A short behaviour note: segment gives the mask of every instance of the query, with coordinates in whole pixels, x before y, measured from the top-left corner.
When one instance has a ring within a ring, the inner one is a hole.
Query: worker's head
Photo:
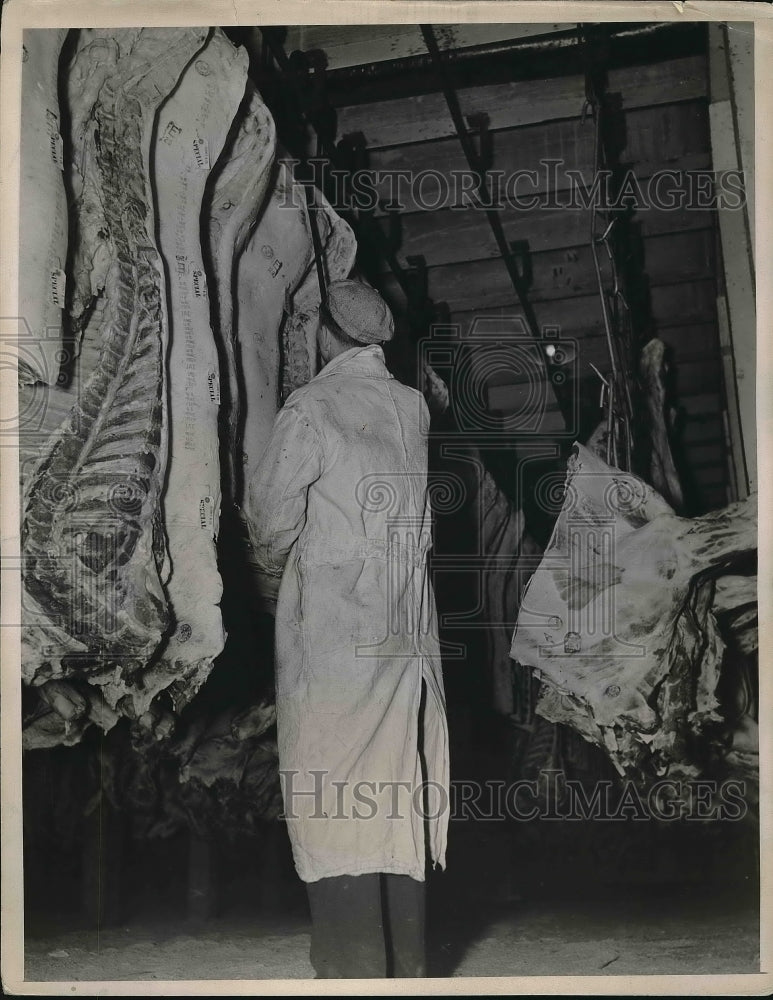
[[[331,282],[328,288],[327,300],[320,312],[319,346],[323,361],[327,363],[339,354],[354,347],[360,347],[370,344],[382,343],[391,339],[394,333],[394,322],[391,312],[381,296],[371,287],[351,278]]]

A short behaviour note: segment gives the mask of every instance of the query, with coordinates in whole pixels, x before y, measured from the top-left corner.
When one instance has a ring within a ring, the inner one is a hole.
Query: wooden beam
[[[750,233],[750,249],[753,265],[755,249],[754,152],[755,128],[754,45],[754,22],[728,22],[724,30],[729,81],[729,96],[733,110],[740,161],[745,176],[747,197],[746,212],[747,222]],[[713,30],[719,25],[711,25]]]
[[[726,421],[727,425],[729,472],[735,497],[747,496],[748,488],[748,475],[741,421],[735,365],[726,296],[719,296],[717,300],[718,325],[723,373],[723,382],[727,407]]]
[[[748,490],[757,489],[757,424],[755,383],[756,363],[756,325],[755,280],[751,234],[746,207],[740,208],[718,207],[719,230],[721,237],[724,280],[729,326],[723,329],[724,348],[732,352],[735,387],[727,386],[729,399],[735,394],[744,455],[739,455],[737,440],[733,451],[738,477],[737,487],[741,496]],[[714,169],[718,171],[737,171],[743,167],[747,169],[747,186],[752,178],[748,176],[750,165],[748,144],[740,146],[735,89],[739,86],[747,135],[752,101],[744,91],[753,85],[752,53],[750,46],[735,46],[738,74],[736,79],[730,69],[733,57],[727,37],[727,27],[712,24],[710,36],[710,67],[712,82],[712,102],[709,108]],[[728,378],[733,376],[728,365]]]
[[[326,54],[328,71],[347,67],[426,54],[426,49],[418,24],[316,24],[288,26],[284,49],[289,54],[295,51],[321,50]],[[440,50],[461,49],[515,39],[536,38],[571,29],[572,23],[512,23],[484,24],[469,23],[465,24],[438,24],[434,28]]]
[[[477,87],[461,88],[457,91],[462,113],[466,116],[486,114],[491,129],[501,129],[576,116],[581,113],[585,97],[584,76],[573,75],[538,81],[521,81]],[[431,93],[413,97],[338,108],[338,136],[361,132],[369,148],[392,146],[450,137],[456,133],[442,93]],[[663,62],[611,70],[608,75],[608,94],[620,95],[623,110],[702,98],[707,94],[707,62],[704,56],[692,56]]]

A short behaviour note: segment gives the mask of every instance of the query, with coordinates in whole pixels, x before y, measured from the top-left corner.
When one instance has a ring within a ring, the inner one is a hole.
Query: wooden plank
[[[593,336],[583,336],[577,340],[577,370],[580,375],[587,375],[591,370],[591,364],[604,374],[611,370],[606,338],[601,332]],[[682,385],[682,374],[686,367],[680,361],[680,355],[683,351],[694,357],[699,347],[696,340],[683,344],[678,344],[674,354],[674,362],[677,374],[677,384],[679,393],[692,391],[694,383],[700,387],[700,382],[690,374],[684,377],[688,380]],[[704,333],[703,350],[705,356],[709,356],[714,346],[714,331],[710,323],[693,328]],[[709,386],[719,392],[719,385],[713,380]],[[701,361],[696,364],[698,368],[714,363]]]
[[[407,165],[392,172],[368,170],[359,172],[355,177],[356,194],[340,199],[339,208],[349,210],[353,207],[384,217],[396,211],[405,216],[412,213],[435,214],[447,209],[459,212],[475,210],[469,192],[475,182],[460,154],[450,150],[448,158],[440,158],[425,167]],[[499,195],[483,206],[503,210],[511,208],[523,213],[531,208],[559,212],[585,204],[592,193],[596,175],[590,159],[576,168],[565,160],[555,166],[549,161],[534,161],[522,169],[509,166],[498,174]],[[658,201],[658,191],[675,191],[675,183],[669,178],[659,179],[667,171],[685,171],[684,201],[694,198],[689,186],[692,182],[686,177],[697,172],[707,173],[712,167],[711,154],[706,150],[682,155],[676,166],[673,161],[651,160],[625,164],[628,191],[636,184],[641,194],[637,196],[643,208]],[[423,146],[405,148],[420,150]],[[568,172],[576,169],[574,176]]]
[[[710,443],[716,446],[723,441],[723,431],[721,417],[717,414],[711,414],[701,420],[694,416],[686,421],[679,437],[686,449],[698,444],[703,445]]]
[[[619,154],[620,162],[627,163],[680,164],[686,155],[706,151],[710,148],[707,112],[703,101],[691,101],[686,103],[630,111],[624,117],[624,145]],[[591,177],[594,169],[592,124],[589,119],[584,122],[577,116],[567,120],[503,130],[492,134],[492,168],[512,172],[538,168],[541,162],[559,161],[563,170],[573,169]],[[369,151],[368,166],[375,171],[420,171],[440,167],[446,172],[468,168],[458,138],[454,138],[428,143],[418,142],[402,147]],[[557,185],[545,181],[543,173],[538,179],[538,192]]]
[[[581,112],[585,97],[584,76],[573,75],[537,81],[524,81],[458,89],[457,93],[462,115],[487,114],[491,129],[500,129],[577,116]],[[442,93],[432,93],[371,104],[338,108],[338,136],[362,132],[369,148],[391,146],[449,137],[456,133]],[[608,75],[608,94],[620,95],[622,109],[645,107],[705,97],[707,92],[707,59],[703,56],[691,56],[650,64],[611,70]]]
[[[657,332],[671,343],[682,328],[715,322],[714,281],[706,280],[675,285],[653,286],[650,291],[650,302],[653,321]],[[535,304],[535,312],[539,325],[554,327],[565,336],[581,336],[589,332],[601,333],[603,329],[598,294]],[[451,314],[451,322],[459,325],[463,336],[467,335],[471,324],[476,317],[523,315],[511,305],[507,307],[483,308],[465,312],[460,310]]]
[[[703,511],[708,512],[708,511],[721,509],[728,505],[727,497],[724,490],[716,489],[717,490],[706,491],[701,498]]]
[[[666,339],[665,331],[670,328],[716,321],[716,308],[713,296],[714,278],[709,280],[657,287],[653,286],[650,290],[650,303],[651,315],[657,332]]]
[[[718,362],[717,324],[713,321],[696,324],[683,324],[678,322],[670,327],[660,326],[655,333],[671,348],[672,359],[678,374],[684,366],[694,362],[705,363],[710,359],[713,364]]]
[[[674,352],[674,359],[677,375],[677,404],[683,394],[694,392],[696,388],[707,388],[717,393],[721,390],[715,376],[707,378],[705,385],[700,380],[702,373],[707,371],[716,373],[718,363],[711,359],[711,353],[714,348],[715,329],[710,323],[685,329],[694,331],[695,335],[681,342],[678,338]],[[596,378],[592,374],[591,364],[605,374],[611,369],[606,339],[601,330],[601,322],[595,335],[581,334],[575,340],[570,332],[564,331],[562,340],[556,340],[568,356],[569,369],[582,379],[590,379],[596,385]],[[490,381],[491,385],[502,384],[517,384],[518,380],[508,371],[499,376],[493,375]],[[680,358],[683,354],[688,357],[709,358],[694,363],[694,376],[690,367],[681,365]]]
[[[711,323],[685,329],[681,328],[673,352],[673,363],[675,371],[675,387],[677,404],[681,395],[693,393],[706,389],[718,393],[721,389],[721,364],[712,353],[715,348],[715,328]],[[578,339],[572,355],[578,362],[576,369],[580,377],[588,377],[591,363],[604,374],[611,369],[605,335],[585,335]],[[491,375],[490,385],[505,385],[526,384],[529,380],[525,374],[521,380],[507,371]],[[680,335],[692,330],[692,335],[684,338]],[[595,375],[589,379],[595,384]]]
[[[423,255],[429,267],[500,256],[498,249],[485,213],[473,209],[463,212],[448,210],[410,214],[401,218],[402,244],[396,256],[401,265],[407,266],[407,256]],[[565,208],[558,211],[541,208],[520,211],[510,208],[501,213],[504,231],[508,241],[521,241],[534,253],[584,246],[590,243],[590,210],[581,208]],[[713,228],[715,215],[709,210],[667,210],[663,208],[652,207],[634,214],[632,221],[636,231],[644,237]],[[382,261],[381,271],[389,270],[388,264]]]
[[[721,414],[723,407],[723,401],[721,395],[717,393],[702,393],[702,394],[683,396],[680,399],[680,406],[688,415],[703,418],[710,415]]]
[[[515,294],[507,271],[501,258],[488,259],[429,268],[427,274],[429,296],[436,302],[446,302],[452,312],[469,311],[483,304],[488,306],[515,304]],[[652,237],[644,241],[644,270],[651,283],[662,285],[711,277],[714,272],[714,240],[711,231],[704,231]],[[533,279],[529,294],[530,302],[535,303],[547,300],[589,295],[597,288],[596,278],[591,250],[586,247],[533,254],[531,260]],[[397,282],[392,275],[384,275],[383,286],[387,290]],[[602,271],[611,288],[606,264],[602,263]]]
[[[327,58],[327,69],[331,71],[347,67],[426,54],[426,47],[418,24],[313,24],[315,25],[288,25],[284,48],[288,54],[294,51],[322,50]],[[536,38],[571,29],[574,25],[566,23],[536,23],[461,24],[438,24],[433,27],[440,50],[459,49],[522,38]]]
[[[693,445],[690,449],[688,457],[689,463],[691,468],[696,468],[707,465],[720,463],[724,461],[723,450],[718,443],[704,443]]]
[[[685,396],[704,390],[714,393],[720,393],[722,388],[722,370],[720,361],[714,356],[709,356],[704,360],[686,363],[675,363],[674,391],[677,404]],[[713,348],[715,344],[709,344],[709,348]]]
[[[533,192],[540,195],[549,190],[568,191],[572,182],[567,171],[576,171],[590,189],[595,173],[592,125],[589,119],[583,125],[577,117],[569,120],[501,131],[492,135],[492,171],[499,171],[504,179],[500,182],[503,194],[516,202],[517,209]],[[370,152],[367,171],[361,175],[365,199],[394,202],[401,212],[432,211],[471,203],[464,190],[469,170],[457,138],[427,143],[418,143]],[[639,178],[647,178],[664,169],[695,170],[711,167],[708,119],[705,102],[692,102],[637,110],[626,113],[621,129],[624,145],[619,154],[619,160]],[[536,171],[536,178],[530,179],[523,171]],[[520,177],[515,188],[508,180]]]
[[[714,488],[725,488],[727,483],[727,476],[726,469],[720,464],[714,464],[710,466],[702,466],[698,467],[691,465],[690,469],[693,479],[701,493],[703,493]]]
[[[721,413],[725,406],[720,393],[706,392],[695,396],[682,396],[679,400],[679,405],[689,417],[701,419]]]

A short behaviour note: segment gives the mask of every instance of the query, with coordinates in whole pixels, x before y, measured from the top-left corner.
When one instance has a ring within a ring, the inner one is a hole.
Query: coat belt
[[[339,540],[321,539],[305,542],[299,545],[299,559],[313,565],[332,564],[357,559],[379,558],[397,562],[408,562],[420,568],[424,566],[427,552],[431,544],[431,538],[427,535],[422,535],[417,541],[409,542],[396,539],[343,539]]]

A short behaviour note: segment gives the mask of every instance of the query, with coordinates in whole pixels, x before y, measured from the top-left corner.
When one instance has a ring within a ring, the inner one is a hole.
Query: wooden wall
[[[694,513],[727,503],[727,474],[722,413],[724,405],[716,309],[716,214],[711,208],[667,210],[653,207],[639,210],[630,218],[640,255],[634,266],[642,273],[652,330],[672,348],[683,428],[686,479]],[[615,111],[614,130],[619,139],[619,161],[644,182],[662,170],[695,170],[711,168],[708,104],[707,58],[703,55],[691,55],[614,69],[608,74],[607,91]],[[604,371],[609,367],[589,240],[590,212],[582,208],[541,207],[533,209],[506,208],[502,217],[507,238],[525,242],[531,257],[532,280],[530,294],[539,325],[559,326],[562,336],[579,339],[579,372],[587,391],[592,384],[591,362]],[[568,169],[579,170],[589,186],[593,177],[593,124],[581,120],[585,82],[580,74],[467,87],[457,91],[464,115],[487,114],[491,133],[494,171],[536,170],[542,178],[541,160],[562,160],[559,177]],[[412,255],[423,255],[427,262],[429,294],[435,302],[447,302],[452,319],[466,331],[476,316],[519,314],[512,287],[483,212],[472,208],[425,210],[411,197],[409,184],[399,223],[401,243],[397,255],[402,264]],[[444,176],[467,167],[441,92],[338,107],[338,137],[359,132],[366,143],[368,167],[375,171],[440,171]],[[404,301],[386,264],[382,263],[377,283],[399,312]],[[561,204],[569,194],[547,181],[539,187]],[[507,411],[506,385],[495,393],[496,407]],[[423,187],[424,200],[432,201],[432,181]]]

